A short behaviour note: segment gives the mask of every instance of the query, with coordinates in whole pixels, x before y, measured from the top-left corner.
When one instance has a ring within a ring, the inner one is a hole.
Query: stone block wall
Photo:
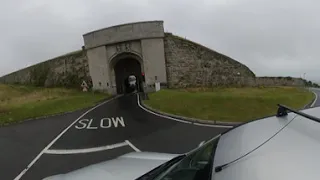
[[[257,86],[294,86],[298,87],[300,86],[304,86],[304,82],[302,78],[284,77],[257,77],[256,79],[255,77],[254,85]]]
[[[203,86],[222,86],[247,85],[256,75],[246,66],[226,56],[194,42],[185,39],[166,32],[164,41],[166,64],[168,80],[168,86],[171,88],[196,87]]]
[[[66,87],[75,87],[79,88],[84,79],[89,85],[92,82],[89,74],[89,70],[88,63],[85,51],[80,50],[80,51],[73,52],[35,65],[31,66],[15,72],[11,73],[0,78],[0,83],[19,84],[25,84],[38,86],[53,87],[57,87],[61,86]]]
[[[246,66],[226,56],[194,42],[175,36],[170,33],[166,33],[163,41],[165,61],[165,66],[167,78],[167,84],[169,88],[200,87],[218,87],[225,86],[237,87],[248,86],[303,86],[304,82],[302,78],[282,77],[255,77],[255,74]],[[49,87],[72,87],[79,88],[83,80],[87,82],[89,86],[92,86],[92,80],[89,73],[89,68],[87,54],[86,50],[80,50],[28,67],[1,77],[0,78],[0,83],[17,84],[25,84]],[[157,65],[152,68],[161,67],[156,62],[151,63]],[[103,65],[103,59],[101,59],[101,63],[96,65]],[[154,68],[152,71],[157,72]],[[153,58],[151,54],[149,58]],[[156,61],[156,58],[152,60]]]

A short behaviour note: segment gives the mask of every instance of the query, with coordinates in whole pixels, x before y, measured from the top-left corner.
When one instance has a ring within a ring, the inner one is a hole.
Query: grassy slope
[[[108,96],[107,94],[97,93],[85,93],[78,91],[69,89],[57,88],[41,88],[11,85],[4,85],[0,84],[0,126],[15,122],[18,122],[28,118],[32,118],[47,115],[76,110],[82,108],[91,106]]]
[[[202,119],[225,121],[246,121],[260,118],[265,116],[272,115],[276,113],[278,103],[287,105],[294,108],[301,108],[313,100],[313,94],[303,89],[288,87],[278,87],[274,88],[236,88],[201,90],[196,89],[182,90],[162,90],[156,93],[150,94],[150,100],[145,101],[146,104],[156,109],[173,114]]]

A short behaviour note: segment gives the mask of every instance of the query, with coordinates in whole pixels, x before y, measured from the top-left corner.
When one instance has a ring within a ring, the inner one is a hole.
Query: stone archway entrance
[[[127,58],[122,58],[118,60],[114,66],[117,93],[118,94],[130,93],[134,91],[135,89],[129,87],[128,78],[130,75],[134,75],[137,79],[136,88],[137,91],[141,92],[143,91],[142,80],[142,70],[141,65],[139,61],[132,57],[125,57]]]
[[[130,69],[135,72],[141,83],[141,73],[145,73],[145,79],[143,82],[144,91],[151,92],[155,90],[155,83],[167,84],[167,69],[165,59],[165,45],[164,41],[165,35],[162,21],[148,21],[144,22],[138,22],[114,26],[87,33],[83,35],[85,48],[89,66],[90,76],[92,80],[92,85],[94,90],[105,91],[113,95],[120,93],[125,93],[126,89],[123,80],[128,74],[126,74],[131,65],[136,68]],[[124,56],[132,56],[136,61],[132,62],[133,59],[129,60],[130,59],[123,60]]]

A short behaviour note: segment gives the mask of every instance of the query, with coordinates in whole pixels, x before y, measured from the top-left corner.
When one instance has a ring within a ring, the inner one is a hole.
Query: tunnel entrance
[[[135,59],[130,57],[131,58],[125,58],[121,59],[115,64],[114,68],[116,80],[117,94],[131,93],[137,90],[138,92],[142,92],[143,91],[142,82],[142,76],[141,65],[139,61]],[[128,78],[131,74],[132,75],[136,76],[136,84],[135,88],[130,87],[129,83]]]

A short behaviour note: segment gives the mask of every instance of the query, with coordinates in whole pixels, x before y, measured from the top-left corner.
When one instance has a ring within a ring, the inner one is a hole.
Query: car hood
[[[84,168],[64,174],[58,175],[53,176],[45,178],[44,180],[85,180],[89,179],[96,180],[104,180],[108,179],[119,180],[130,180],[135,179],[150,171],[160,165],[179,155],[175,154],[158,153],[144,152],[134,152],[132,153],[126,154],[115,159],[88,166]]]
[[[216,150],[214,162],[214,168],[223,164],[231,162],[256,148],[256,150],[244,157],[232,163],[220,172],[213,172],[213,179],[218,180],[257,180],[296,180],[300,179],[307,180],[319,179],[320,175],[319,166],[320,158],[319,154],[320,150],[320,123],[310,120],[289,112],[288,116],[282,117],[272,117],[255,121],[242,126],[240,126],[221,136]],[[320,108],[312,108],[304,111],[306,113],[320,118]],[[266,143],[266,141],[283,128],[284,129]],[[265,144],[258,148],[264,142]]]

